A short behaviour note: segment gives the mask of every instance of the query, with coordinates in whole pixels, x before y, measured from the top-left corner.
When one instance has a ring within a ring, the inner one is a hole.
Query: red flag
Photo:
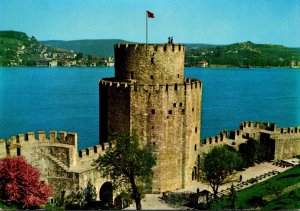
[[[147,17],[150,18],[154,18],[154,14],[152,12],[148,11],[147,12]]]

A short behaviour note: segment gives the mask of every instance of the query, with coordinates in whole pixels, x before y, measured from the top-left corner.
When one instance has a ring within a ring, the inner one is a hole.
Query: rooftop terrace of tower
[[[184,79],[184,55],[185,49],[184,45],[180,44],[115,44],[115,71],[116,79],[120,81],[125,81],[130,79],[134,79],[139,84],[154,84],[177,83],[183,83]]]

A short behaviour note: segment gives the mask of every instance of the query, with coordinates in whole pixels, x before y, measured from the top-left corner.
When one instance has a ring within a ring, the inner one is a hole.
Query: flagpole
[[[146,10],[146,46],[147,48],[148,38],[148,14]]]

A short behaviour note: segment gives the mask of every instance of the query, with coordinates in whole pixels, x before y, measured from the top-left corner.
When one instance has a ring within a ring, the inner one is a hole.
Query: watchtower
[[[115,77],[101,80],[99,85],[100,93],[100,142],[106,142],[109,135],[116,134],[130,135],[135,129],[142,144],[149,143],[153,145],[157,156],[157,164],[154,168],[152,187],[152,192],[160,192],[172,190],[181,189],[190,184],[195,173],[195,163],[197,156],[197,149],[200,144],[201,113],[202,93],[202,83],[198,80],[184,78],[184,46],[180,44],[117,44],[115,47]]]

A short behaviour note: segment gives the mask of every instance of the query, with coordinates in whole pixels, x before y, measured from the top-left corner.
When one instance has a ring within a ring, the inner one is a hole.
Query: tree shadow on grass
[[[279,179],[286,179],[290,178],[299,177],[300,175],[300,173],[294,173],[296,174],[291,174],[280,177]]]

